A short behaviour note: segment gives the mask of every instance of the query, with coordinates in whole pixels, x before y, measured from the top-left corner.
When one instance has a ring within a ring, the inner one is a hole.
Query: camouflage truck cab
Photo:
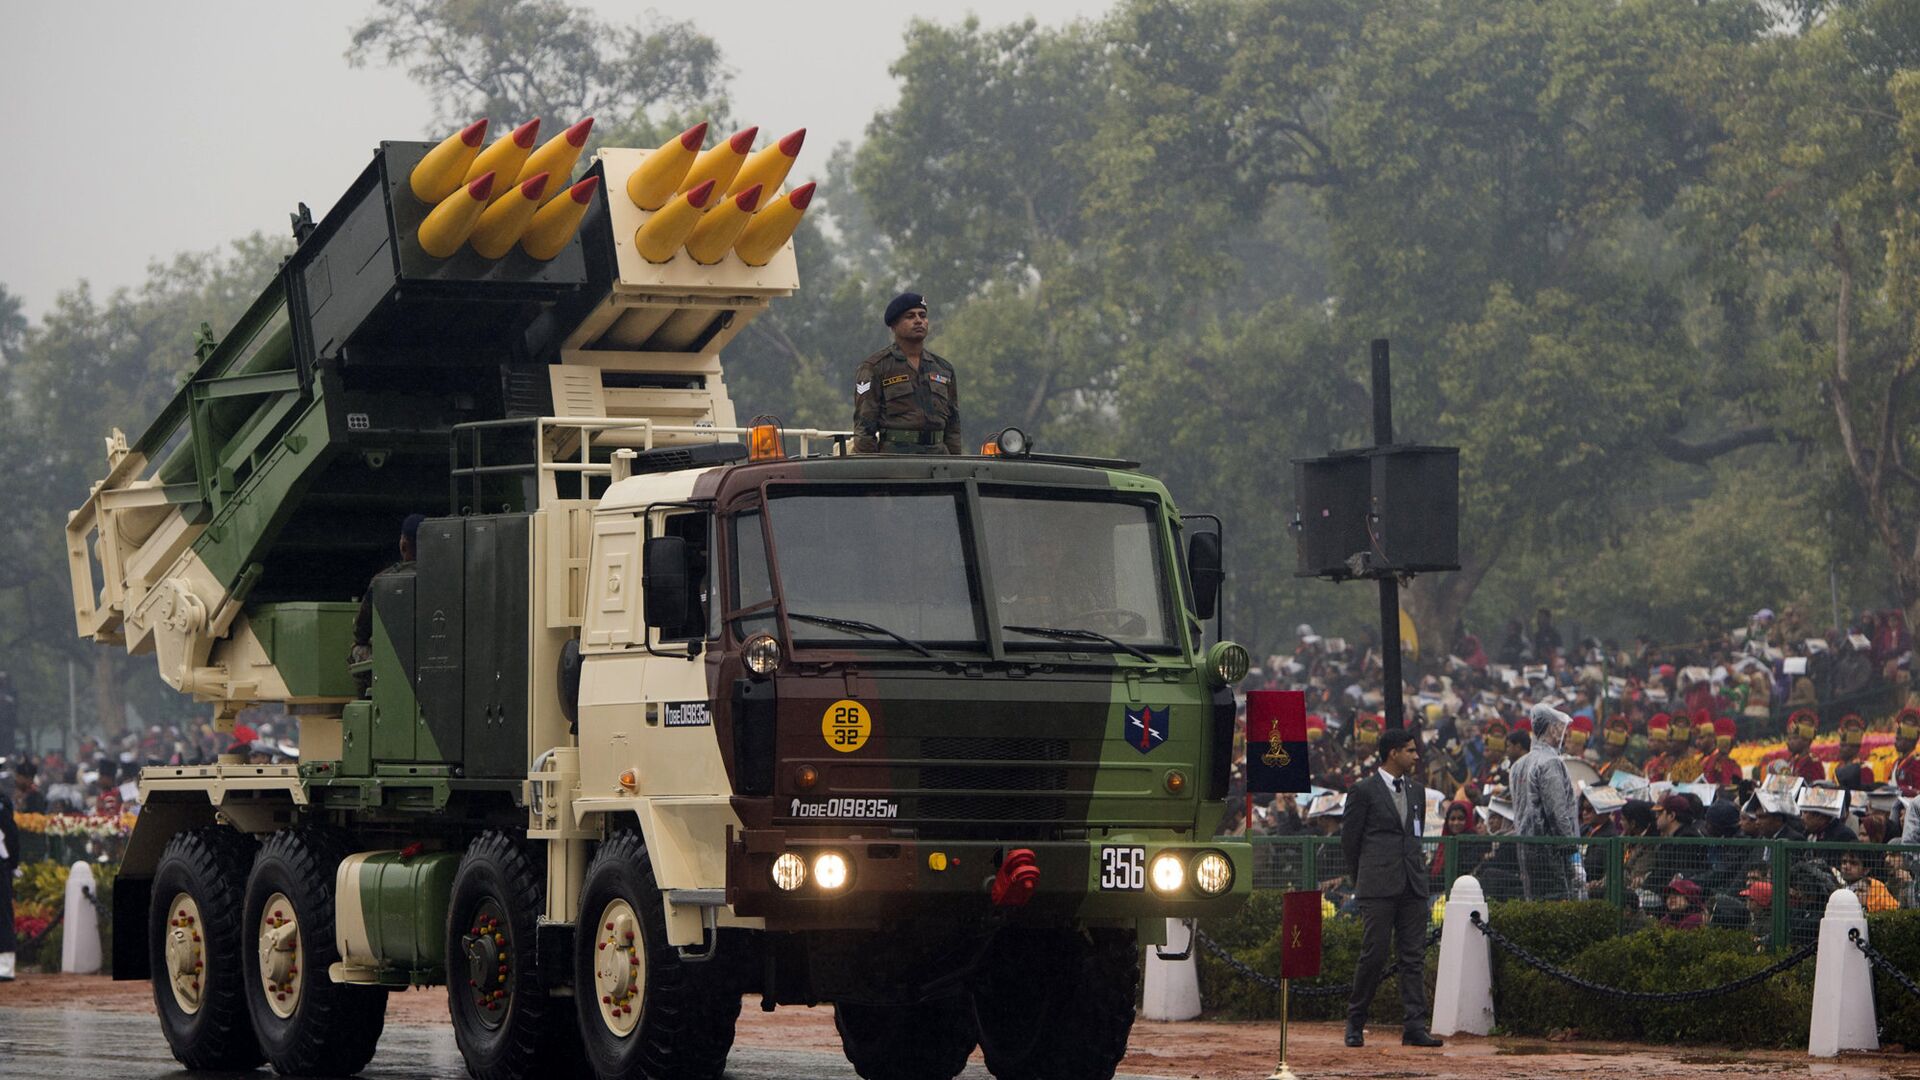
[[[750,153],[740,137],[698,154],[698,128],[654,151],[601,150],[582,182],[550,192],[504,256],[502,223],[463,171],[483,142],[471,128],[440,144],[391,143],[300,247],[233,334],[207,345],[183,394],[139,441],[110,440],[109,472],[68,525],[80,633],[154,657],[170,684],[209,703],[223,726],[248,704],[282,702],[300,720],[300,762],[146,769],[141,814],[116,889],[115,977],[152,979],[163,1034],[187,1068],[352,1073],[375,1054],[388,989],[443,984],[468,1071],[485,1080],[544,1075],[555,1060],[581,1061],[601,1078],[718,1076],[745,992],[763,1005],[833,1003],[845,1051],[864,1077],[953,1077],[977,1044],[998,1077],[1109,1078],[1127,1044],[1142,944],[1163,941],[1165,919],[1230,912],[1250,888],[1247,845],[1213,835],[1224,809],[1244,648],[1203,638],[1220,584],[1218,531],[1190,530],[1163,486],[1129,463],[1029,454],[1013,438],[985,457],[847,456],[848,434],[736,425],[719,351],[769,303],[798,286],[789,234],[812,186],[777,194],[797,138]],[[384,570],[398,519],[425,507],[412,562]],[[361,592],[371,596],[371,659],[348,670],[353,621]],[[533,155],[557,170],[579,124]],[[487,243],[454,242],[468,216]]]

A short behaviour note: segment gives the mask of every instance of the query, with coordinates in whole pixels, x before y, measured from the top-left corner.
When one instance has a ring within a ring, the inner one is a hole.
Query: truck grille
[[[1000,737],[938,736],[921,740],[922,759],[945,760],[953,764],[928,764],[920,766],[917,788],[941,792],[920,797],[918,818],[937,821],[1060,821],[1068,816],[1071,804],[1065,798],[1023,793],[1064,792],[1070,788],[1069,763],[1071,748],[1070,740],[1038,737]]]

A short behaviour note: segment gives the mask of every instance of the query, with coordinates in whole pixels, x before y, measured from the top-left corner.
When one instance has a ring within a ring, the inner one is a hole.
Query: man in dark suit
[[[1364,922],[1363,942],[1350,999],[1345,1041],[1348,1047],[1362,1046],[1365,1019],[1388,964],[1390,936],[1395,939],[1403,1014],[1403,1044],[1435,1048],[1443,1043],[1429,1034],[1424,979],[1424,958],[1429,902],[1427,860],[1420,841],[1425,809],[1424,787],[1414,778],[1419,754],[1414,732],[1403,727],[1384,731],[1379,741],[1380,766],[1349,789],[1341,837],[1343,851],[1355,881],[1355,892]]]

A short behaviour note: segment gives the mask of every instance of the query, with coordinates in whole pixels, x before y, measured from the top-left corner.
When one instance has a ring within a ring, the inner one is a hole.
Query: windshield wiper
[[[874,624],[862,621],[798,613],[788,610],[787,617],[791,620],[798,620],[847,631],[881,634],[890,637],[929,658],[937,659],[934,653],[921,644],[895,632]]]
[[[1107,635],[1090,630],[1017,625],[1002,625],[1003,630],[1069,640],[1099,641],[1125,651],[1150,664],[1159,664],[1159,660],[1139,649]]]

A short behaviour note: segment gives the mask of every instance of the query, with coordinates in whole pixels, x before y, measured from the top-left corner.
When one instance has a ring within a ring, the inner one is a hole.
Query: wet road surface
[[[188,1073],[173,1060],[151,1014],[111,1013],[59,1008],[0,1008],[0,1076],[12,1080],[200,1080],[221,1076],[268,1077],[274,1075],[266,1069],[247,1074]],[[388,1025],[372,1064],[359,1075],[367,1080],[468,1080],[449,1026]],[[724,1076],[731,1080],[859,1080],[843,1056],[736,1045]],[[962,1075],[963,1080],[991,1080],[990,1074],[975,1061]],[[1129,1073],[1121,1076],[1143,1078],[1145,1074]]]

